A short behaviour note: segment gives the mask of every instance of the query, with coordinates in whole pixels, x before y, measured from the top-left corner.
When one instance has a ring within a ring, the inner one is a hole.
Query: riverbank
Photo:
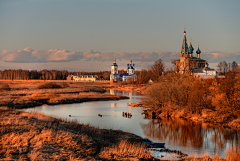
[[[63,119],[56,119],[40,114],[30,113],[12,110],[12,105],[10,109],[5,106],[1,112],[1,131],[1,147],[4,147],[0,154],[4,159],[17,158],[19,159],[26,158],[30,160],[34,160],[34,158],[47,158],[59,160],[76,160],[80,159],[91,160],[97,159],[102,160],[108,160],[112,159],[121,160],[127,159],[128,160],[138,160],[145,157],[146,158],[152,159],[152,157],[149,158],[149,153],[141,153],[148,148],[140,144],[143,139],[133,134],[115,130],[104,130],[72,122],[67,122]],[[70,89],[65,87],[62,97],[65,93],[69,95],[74,94],[84,94],[85,98],[91,94],[101,95],[101,91],[104,91],[105,86],[99,86],[95,84],[85,84],[80,87],[80,86],[74,83],[69,85]],[[37,98],[42,97],[43,94],[45,97],[47,92],[53,92],[56,94],[60,93],[61,88],[53,89],[44,89],[42,93]],[[11,89],[5,91],[21,91],[15,87],[22,87],[18,85],[9,84]],[[28,87],[29,93],[38,90],[36,87],[43,84],[37,85],[33,84],[32,87]],[[21,99],[21,94],[14,100]],[[91,142],[84,142],[85,138]],[[30,98],[34,93],[28,95]],[[50,98],[47,102],[51,102]],[[112,85],[107,85],[111,87],[112,89]],[[60,141],[63,139],[64,143]],[[178,151],[172,151],[173,153]],[[64,86],[66,85],[58,84]]]
[[[87,125],[80,124],[73,122],[68,122],[63,119],[58,119],[41,114],[12,110],[7,107],[0,107],[0,137],[1,135],[0,144],[1,147],[0,152],[0,159],[9,160],[13,159],[20,160],[45,160],[79,160],[83,159],[88,160],[109,160],[113,159],[120,160],[125,159],[130,160],[137,159],[153,159],[148,151],[145,151],[146,147],[139,143],[145,140],[133,134],[124,132],[117,130],[107,130],[95,128]]]
[[[135,91],[139,93],[144,94],[144,92],[148,86],[147,84],[133,84],[117,83],[116,85],[112,87],[112,88],[125,91]]]
[[[201,123],[207,124],[210,126],[222,126],[231,128],[235,130],[240,131],[240,118],[238,118],[240,111],[234,111],[227,113],[219,113],[219,111],[214,111],[210,109],[203,109],[201,113],[199,114],[194,114],[186,108],[177,108],[171,107],[163,109],[158,108],[160,109],[154,108],[155,109],[150,108],[146,102],[142,101],[143,102],[138,102],[133,104],[129,104],[129,106],[134,107],[143,107],[146,109],[142,112],[145,116],[145,118],[152,119],[173,118],[180,118],[191,121]]]
[[[0,82],[0,106],[7,106],[11,108],[17,108],[15,109],[40,106],[44,104],[50,105],[65,104],[78,103],[90,101],[104,101],[111,100],[128,99],[128,97],[115,95],[111,95],[103,94],[106,88],[110,88],[114,85],[108,84],[94,83],[90,83],[68,82],[70,83],[62,82],[33,82],[11,81]]]
[[[144,93],[146,99],[143,102],[148,109],[144,113],[149,117],[157,118],[166,117],[177,117],[187,119],[196,122],[210,123],[216,126],[225,126],[230,127],[237,130],[240,130],[240,103],[239,99],[240,93],[240,74],[239,70],[234,70],[226,74],[226,79],[208,79],[202,80],[195,78],[190,75],[186,74],[176,74],[170,73],[159,77],[158,82],[148,86]]]

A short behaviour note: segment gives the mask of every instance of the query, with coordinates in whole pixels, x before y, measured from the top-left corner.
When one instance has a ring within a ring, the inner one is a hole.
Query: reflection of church
[[[134,81],[135,79],[136,81],[135,68],[135,64],[132,63],[132,60],[130,60],[130,64],[127,64],[127,73],[124,73],[120,75],[118,73],[118,65],[116,63],[116,59],[114,59],[114,62],[112,66],[111,67],[111,71],[110,80],[113,81],[125,81],[130,80],[130,79]]]
[[[191,74],[197,77],[206,78],[214,77],[218,74],[216,70],[208,67],[208,64],[206,60],[200,58],[200,56],[201,50],[199,49],[199,45],[198,43],[198,48],[196,52],[197,56],[198,57],[194,57],[193,54],[194,49],[191,43],[191,38],[190,41],[189,48],[187,43],[186,32],[184,28],[184,36],[181,50],[180,55],[180,59],[176,61],[176,71],[180,73],[180,74],[184,74],[186,73]]]

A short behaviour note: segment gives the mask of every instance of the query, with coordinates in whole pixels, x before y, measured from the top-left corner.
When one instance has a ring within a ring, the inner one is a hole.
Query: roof
[[[112,66],[119,66],[115,63],[114,62]]]
[[[187,53],[188,51],[188,46],[186,37],[185,33],[186,33],[184,30],[184,36],[181,50],[182,53]]]
[[[190,41],[189,49],[189,53],[192,54],[194,50],[193,46],[192,45]]]
[[[198,54],[202,53],[201,52],[201,51],[198,46],[198,50],[195,52]]]
[[[192,73],[206,73],[203,71],[214,71],[216,70],[208,67],[203,67],[205,68],[196,68],[192,69]]]
[[[195,57],[191,57],[190,61],[191,60],[200,61],[204,61],[206,60]]]
[[[133,66],[129,66],[128,69],[134,69]]]
[[[121,77],[124,76],[128,76],[130,74],[126,73],[124,73],[120,75]]]
[[[206,61],[206,60],[195,57],[191,57],[190,61],[191,60],[200,61]],[[175,61],[180,61],[180,59],[179,59]]]

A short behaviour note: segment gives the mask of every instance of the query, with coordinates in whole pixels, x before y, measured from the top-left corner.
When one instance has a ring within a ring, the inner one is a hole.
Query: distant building
[[[190,43],[189,47],[187,43],[186,32],[184,28],[184,36],[181,50],[180,55],[180,59],[176,61],[176,71],[181,74],[185,74],[186,73],[191,74],[196,77],[207,78],[215,78],[218,74],[218,72],[214,69],[209,68],[206,60],[200,58],[201,51],[199,48],[199,42],[198,44],[198,48],[196,52],[197,56],[198,57],[194,57],[193,54],[194,49],[191,43],[191,39],[190,38]]]
[[[130,79],[134,81],[135,79],[136,81],[135,68],[135,64],[132,63],[132,60],[130,60],[130,64],[127,64],[127,73],[124,73],[120,75],[120,79],[121,77],[122,81],[126,81]]]
[[[98,77],[97,75],[69,75],[67,78],[67,80],[80,81],[96,81]]]
[[[219,74],[218,73],[215,69],[209,68],[207,62],[204,68],[196,68],[192,69],[192,75],[195,77],[205,79],[210,79],[217,78],[215,77]]]
[[[112,66],[111,67],[111,71],[110,80],[113,81],[128,81],[130,79],[134,81],[136,80],[135,69],[135,64],[132,63],[132,60],[130,60],[130,64],[127,64],[127,73],[124,73],[120,75],[118,73],[118,65],[116,63],[116,59],[114,59],[114,62]]]
[[[67,80],[73,80],[73,75],[69,75],[67,78]]]
[[[116,63],[116,59],[114,59],[114,62],[111,66],[111,72],[110,77],[110,81],[120,81],[120,77],[118,73],[118,65]]]

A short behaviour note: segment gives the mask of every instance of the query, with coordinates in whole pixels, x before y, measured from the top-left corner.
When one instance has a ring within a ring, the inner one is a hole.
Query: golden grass
[[[86,125],[78,124],[73,121],[65,122],[60,119],[56,119],[52,117],[41,114],[40,113],[15,111],[15,110],[10,111],[6,108],[1,108],[0,115],[0,159],[19,160],[80,160],[92,160],[97,159],[102,160],[104,156],[98,154],[102,153],[101,151],[110,147],[112,148],[113,143],[117,143],[121,140],[126,140],[129,138],[140,138],[132,134],[119,131],[99,129]],[[144,147],[137,144],[129,143],[119,143],[122,152],[127,151],[123,148],[128,149],[128,155],[121,155],[116,157],[121,158],[128,158],[130,157],[136,159],[140,157],[147,158],[144,154],[151,156],[143,149]],[[135,150],[139,151],[138,153],[134,152]]]
[[[133,144],[129,142],[126,140],[122,140],[119,144],[115,145],[110,146],[112,147],[107,147],[102,150],[99,155],[100,157],[108,160],[113,159],[119,160],[126,159],[126,158],[130,160],[134,158],[139,158],[148,159],[152,158],[150,154],[150,152],[146,151],[146,147],[144,145],[140,144]]]
[[[62,82],[53,82],[55,83],[50,82],[46,83],[38,82],[27,82],[11,81],[7,81],[2,84],[8,84],[12,90],[4,90],[0,91],[0,106],[6,106],[16,108],[31,107],[38,106],[44,104],[61,104],[76,103],[86,101],[102,100],[111,99],[120,99],[120,96],[109,95],[101,94],[105,88],[112,86],[108,84],[86,83],[80,83],[74,82],[70,83]],[[46,85],[47,89],[39,89],[37,88],[42,85]],[[60,86],[64,88],[47,88],[53,86]]]

